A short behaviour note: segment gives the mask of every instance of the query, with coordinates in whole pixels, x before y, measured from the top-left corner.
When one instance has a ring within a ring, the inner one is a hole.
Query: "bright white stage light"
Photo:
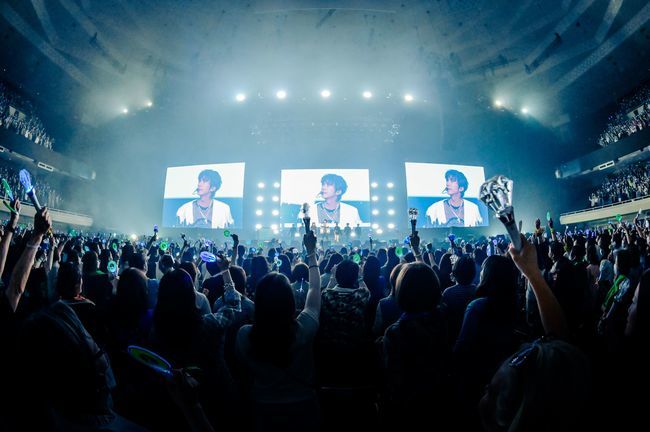
[[[394,196],[391,195],[387,197],[387,199],[389,202],[393,202],[394,200]]]
[[[372,98],[373,95],[372,94],[370,91],[364,91],[362,94],[364,98],[368,99]]]
[[[352,232],[351,235],[351,237],[356,237],[356,233],[354,232]]]
[[[383,234],[383,230],[381,229],[376,229],[376,233],[379,235]]]
[[[286,98],[287,96],[287,92],[284,90],[280,90],[276,92],[276,97],[281,100]]]
[[[259,224],[259,223],[255,225],[255,229],[258,230],[260,230],[262,228],[262,224]]]
[[[271,227],[271,229],[275,231],[276,230],[278,230],[278,225],[276,224],[272,224]]]
[[[130,238],[135,241],[136,239],[137,241],[137,235],[135,234],[131,234]]]
[[[376,223],[373,223],[371,226],[371,227],[373,230],[377,230],[379,227],[380,226]]]
[[[325,98],[329,98],[331,95],[331,94],[330,90],[326,89],[325,89],[321,91],[321,97]]]
[[[503,106],[503,102],[500,100],[498,99],[494,101],[494,106],[497,107],[501,107]]]
[[[123,114],[128,114],[129,111],[128,108],[123,108],[122,111]]]
[[[404,95],[404,100],[407,102],[412,102],[414,99],[413,95],[412,95],[409,93],[408,93]]]
[[[387,188],[392,189],[394,187],[394,183],[392,182],[388,182],[387,184]]]
[[[279,230],[278,229],[274,229],[273,232],[273,233],[277,235],[278,233],[279,235]]]
[[[273,210],[272,211],[272,215],[274,216],[278,216],[279,214],[279,210],[275,209]]]
[[[388,215],[392,215],[391,216],[395,214],[395,210],[393,209],[389,209],[388,211]]]
[[[265,188],[265,183],[263,182],[259,182],[257,186],[259,186],[257,187],[261,189]]]
[[[257,196],[257,199],[256,197],[257,202],[262,202],[264,201],[264,197],[262,196]]]
[[[373,209],[372,211],[372,215],[376,215],[375,216],[379,214],[379,210],[377,209]]]
[[[153,106],[153,102],[149,100],[149,101],[146,102],[146,106],[148,107],[152,107]]]
[[[372,182],[371,185],[372,188],[376,188],[378,187],[378,183],[376,182]]]
[[[259,209],[257,210],[256,210],[255,214],[258,216],[262,216],[263,214],[263,210]]]
[[[280,188],[280,183],[278,182],[274,182],[273,187],[276,188]]]
[[[371,199],[374,203],[375,202],[379,200],[379,197],[375,195],[371,197]]]
[[[521,110],[521,113],[524,114],[528,114],[529,112],[529,111],[527,107],[523,107]]]
[[[388,228],[392,230],[393,229],[395,228],[395,224],[393,223],[389,223],[387,226]]]
[[[273,202],[277,202],[279,201],[279,197],[277,196],[273,196],[272,199]]]
[[[297,231],[295,234],[294,232],[294,237],[299,237],[300,235]]]

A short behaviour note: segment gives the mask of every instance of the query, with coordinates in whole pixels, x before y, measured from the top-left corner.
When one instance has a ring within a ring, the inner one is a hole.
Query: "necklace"
[[[451,200],[447,200],[448,205],[452,208],[456,210],[460,209],[464,204],[464,200],[461,201],[460,205],[456,206],[454,206],[451,202]]]
[[[212,202],[207,206],[209,207],[202,207],[202,206],[198,204],[198,200],[197,202],[197,207],[200,214],[204,220],[208,221],[207,215],[209,214],[211,206],[212,206]],[[204,211],[204,210],[208,212],[206,214]]]

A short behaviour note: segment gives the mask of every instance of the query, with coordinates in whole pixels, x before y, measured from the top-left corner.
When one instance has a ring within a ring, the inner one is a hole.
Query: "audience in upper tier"
[[[602,146],[606,146],[614,143],[625,137],[629,136],[650,126],[650,84],[643,87],[631,97],[624,100],[620,104],[617,112],[609,116],[608,123],[606,129],[598,138],[598,144]]]
[[[613,173],[609,175],[602,184],[589,197],[591,207],[613,204],[631,199],[644,197],[650,195],[650,160],[643,160],[635,163]]]
[[[52,151],[55,140],[46,133],[43,125],[39,118],[35,115],[35,110],[29,100],[25,99],[10,90],[7,86],[0,82],[0,127],[6,129],[10,129],[30,140]]]
[[[582,232],[555,232],[551,223],[522,238],[523,250],[516,250],[501,237],[469,241],[451,237],[447,243],[422,244],[418,232],[410,236],[410,246],[380,248],[322,249],[313,230],[303,236],[302,250],[240,247],[238,235],[232,235],[233,248],[224,249],[205,241],[161,241],[157,234],[144,241],[106,234],[68,236],[52,232],[47,208],[37,213],[32,231],[18,231],[19,201],[0,238],[0,392],[0,430],[93,431],[329,430],[335,428],[390,431],[411,429],[497,431],[643,430],[648,428],[643,410],[650,373],[645,361],[648,340],[650,281],[650,228],[640,220]],[[166,359],[140,354],[140,363],[128,351],[135,344]],[[203,262],[200,252],[211,252],[216,258]]]
[[[39,201],[50,208],[61,209],[64,204],[62,197],[59,192],[55,189],[47,182],[42,181],[34,176],[31,181],[38,192]],[[3,160],[0,160],[0,179],[5,179],[9,185],[14,194],[18,195],[22,201],[30,201],[19,179],[19,169],[14,165],[7,163]],[[7,197],[6,191],[0,187],[0,197],[5,198]]]

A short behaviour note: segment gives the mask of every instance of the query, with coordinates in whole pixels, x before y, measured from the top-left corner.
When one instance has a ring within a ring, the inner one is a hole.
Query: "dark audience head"
[[[338,286],[348,288],[354,288],[358,287],[359,265],[350,259],[347,259],[342,261],[337,265],[336,270],[336,281]]]
[[[137,322],[148,307],[148,291],[147,278],[143,271],[135,268],[130,268],[123,271],[120,276],[117,286],[115,300],[116,311],[115,318],[123,322],[128,322],[131,324],[137,324]]]
[[[399,263],[393,268],[389,277],[389,281],[391,289],[391,295],[395,297],[395,293],[397,284],[397,280],[400,272],[402,268],[405,264],[403,263]]]
[[[517,287],[518,274],[515,266],[510,259],[499,255],[492,255],[485,260],[482,267],[480,281],[476,291],[476,297],[486,297],[495,317],[499,319],[512,319],[512,314],[516,313]]]
[[[62,299],[71,300],[81,293],[82,285],[82,276],[80,266],[73,262],[65,262],[60,267],[57,274],[56,287],[57,292]]]
[[[325,267],[324,272],[326,273],[330,273],[333,266],[338,264],[343,261],[343,259],[342,255],[338,253],[335,253],[330,256],[326,266]]]
[[[174,266],[174,260],[171,255],[167,254],[163,254],[165,255],[162,255],[159,261],[159,266],[158,264],[159,269],[163,275],[173,270]]]
[[[615,266],[615,271],[616,275],[623,275],[629,277],[631,271],[635,264],[633,261],[634,257],[633,253],[627,249],[621,249],[616,253]]]
[[[293,282],[299,282],[303,281],[308,282],[309,280],[309,269],[306,263],[299,263],[293,268],[291,280]]]
[[[461,256],[454,264],[452,270],[452,274],[458,284],[463,285],[468,285],[474,280],[476,273],[476,267],[474,259],[468,256]]]
[[[590,265],[600,266],[599,265],[600,261],[597,248],[595,245],[589,245],[587,248],[587,260]]]
[[[177,269],[169,272],[162,277],[159,284],[157,304],[154,313],[154,325],[156,332],[174,349],[188,346],[191,333],[196,328],[201,317],[200,312],[196,305],[196,295],[191,277],[184,269]]]
[[[283,274],[289,278],[291,278],[291,263],[289,257],[285,254],[280,254],[278,258],[279,259],[281,263],[279,268],[278,271]]]
[[[376,281],[379,279],[381,272],[381,265],[380,261],[377,257],[373,256],[369,256],[366,260],[363,266],[363,276],[364,282],[371,281]]]
[[[130,259],[129,262],[129,267],[134,268],[135,268],[144,272],[146,272],[147,268],[146,258],[144,254],[144,252],[138,251],[132,254]]]
[[[650,270],[646,270],[642,276],[635,291],[632,303],[629,308],[625,335],[638,342],[647,341],[650,334]]]
[[[84,275],[88,275],[96,273],[99,269],[99,259],[96,253],[92,251],[87,251],[89,252],[84,253],[82,260],[82,272]]]
[[[290,360],[290,349],[295,338],[295,302],[293,290],[287,277],[279,272],[271,272],[262,277],[256,287],[255,300],[255,319],[250,336],[253,355],[258,361],[271,364],[278,367],[287,367]]]
[[[196,281],[197,273],[198,275],[198,270],[194,262],[188,261],[187,261],[180,263],[179,268],[185,270],[190,276],[193,283]]]
[[[438,266],[441,274],[444,275],[450,275],[452,271],[451,253],[447,252],[442,255],[439,262]]]
[[[423,263],[412,263],[403,265],[397,278],[396,293],[396,300],[401,310],[408,313],[432,312],[436,309],[441,297],[441,289],[439,280],[435,273],[430,267]]]

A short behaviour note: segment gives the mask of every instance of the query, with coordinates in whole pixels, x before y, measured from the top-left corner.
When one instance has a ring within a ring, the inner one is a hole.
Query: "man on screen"
[[[426,211],[426,215],[431,225],[439,227],[471,227],[480,225],[483,223],[479,209],[477,205],[463,198],[468,186],[468,181],[466,177],[462,172],[452,169],[445,172],[446,186],[443,192],[449,194],[450,198],[438,201],[431,205]]]
[[[321,180],[321,191],[319,195],[324,200],[316,204],[317,210],[317,215],[319,223],[335,223],[342,224],[351,223],[355,224],[362,223],[357,208],[348,204],[342,203],[341,199],[347,190],[347,183],[341,176],[334,174],[325,174]]]
[[[222,184],[222,180],[220,175],[216,170],[207,169],[200,172],[198,176],[198,183],[195,191],[199,196],[199,198],[182,205],[177,211],[176,216],[178,217],[179,225],[200,228],[225,228],[233,225],[234,222],[228,205],[213,198],[215,193],[219,190]]]

